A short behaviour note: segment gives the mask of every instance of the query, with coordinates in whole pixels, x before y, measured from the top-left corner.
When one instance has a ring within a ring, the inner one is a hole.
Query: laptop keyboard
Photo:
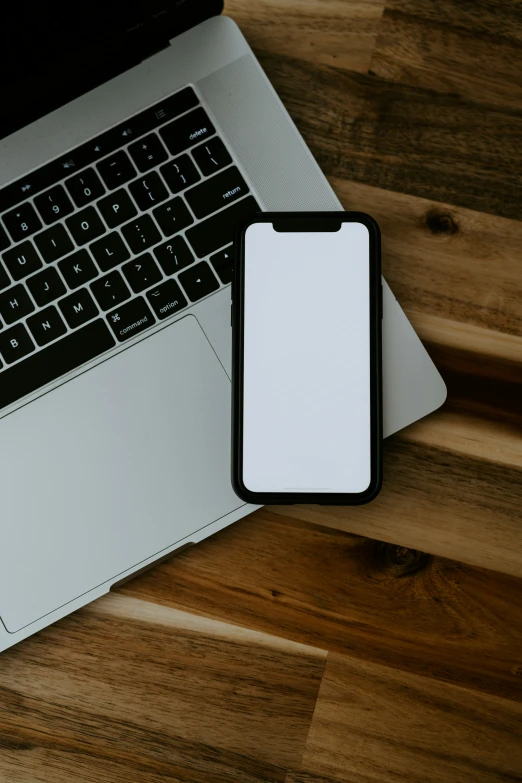
[[[162,321],[231,282],[233,258],[232,240],[238,220],[261,209],[193,89],[189,86],[0,190],[0,408],[7,406]]]

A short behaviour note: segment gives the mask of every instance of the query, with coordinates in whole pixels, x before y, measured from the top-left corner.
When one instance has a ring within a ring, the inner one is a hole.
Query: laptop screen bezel
[[[45,46],[45,29],[38,33],[31,27],[34,40],[19,41],[32,3],[22,3],[22,11],[14,11],[15,5],[5,10],[1,33],[9,43],[9,47],[3,47],[4,57],[0,56],[0,139],[8,135],[136,65],[167,46],[173,38],[211,17],[219,15],[223,9],[223,0],[166,0],[158,12],[151,14],[148,3],[138,0],[131,18],[122,13],[122,24],[114,26],[114,19],[109,29],[104,31],[102,23],[94,36],[80,38],[74,36],[74,5],[71,3],[71,17],[60,18],[62,29],[52,14],[53,7],[64,8],[58,4],[46,4],[56,45],[54,49]],[[138,4],[143,9],[143,19],[136,13]],[[58,45],[64,38],[68,43]],[[122,3],[122,9],[128,7]]]

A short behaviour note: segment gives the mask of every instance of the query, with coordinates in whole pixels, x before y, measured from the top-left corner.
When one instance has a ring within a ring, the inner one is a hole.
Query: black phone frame
[[[382,484],[382,314],[381,249],[380,230],[376,221],[365,212],[266,212],[253,215],[240,223],[236,232],[234,274],[232,284],[232,336],[233,346],[232,369],[232,451],[231,477],[235,493],[244,501],[258,505],[280,504],[362,505],[374,499],[380,491]],[[368,229],[370,241],[370,318],[371,452],[371,479],[368,488],[360,493],[327,493],[253,492],[246,487],[243,480],[243,362],[245,236],[247,228],[256,223],[273,223],[275,231],[336,231],[335,226],[344,222],[359,222]]]

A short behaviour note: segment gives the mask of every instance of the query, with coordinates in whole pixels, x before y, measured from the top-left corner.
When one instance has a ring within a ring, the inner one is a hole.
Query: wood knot
[[[271,589],[271,595],[276,598],[280,596],[281,594],[281,592],[277,590],[273,589],[272,591]]]
[[[437,235],[441,234],[452,235],[457,233],[460,227],[456,218],[447,210],[443,210],[436,208],[432,208],[427,213],[425,219],[425,224],[432,234]]]
[[[389,576],[400,577],[417,573],[424,569],[431,560],[430,555],[418,550],[382,542],[376,542],[376,547],[374,555],[381,569],[386,572]]]

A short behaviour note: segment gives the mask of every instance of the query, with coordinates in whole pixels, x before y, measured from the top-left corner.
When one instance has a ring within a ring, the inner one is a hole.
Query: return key
[[[188,203],[197,218],[203,218],[220,209],[230,203],[241,198],[249,192],[248,187],[238,169],[232,166],[186,192],[185,196]]]

